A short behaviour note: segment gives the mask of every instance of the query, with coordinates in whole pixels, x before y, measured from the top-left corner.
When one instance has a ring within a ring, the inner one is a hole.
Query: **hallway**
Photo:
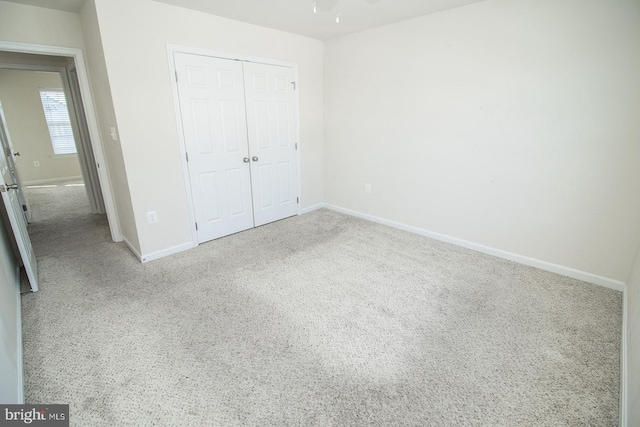
[[[86,238],[84,234],[88,232],[96,234],[96,238],[111,243],[110,233],[105,215],[94,215],[90,213],[90,209],[83,181],[71,181],[57,184],[34,186],[27,186],[25,191],[32,215],[32,221],[28,228],[31,239],[39,261],[44,260],[56,255],[62,250],[67,251],[81,247]]]

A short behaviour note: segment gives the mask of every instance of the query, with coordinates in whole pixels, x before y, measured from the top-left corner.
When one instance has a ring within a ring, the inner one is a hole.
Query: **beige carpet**
[[[105,220],[89,214],[82,187],[28,190],[35,217],[31,230],[40,265],[41,292],[23,296],[26,397],[30,403],[70,403],[73,426],[365,426],[425,426],[466,425],[515,426],[618,425],[621,293],[333,212],[322,210],[237,234],[161,260],[141,265],[122,244],[111,243]]]

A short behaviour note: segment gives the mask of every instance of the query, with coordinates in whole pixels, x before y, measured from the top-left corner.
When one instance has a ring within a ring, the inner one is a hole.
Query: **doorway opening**
[[[62,67],[42,66],[32,67],[40,69],[5,69],[0,62],[0,118],[5,129],[6,138],[4,150],[15,175],[14,179],[23,190],[30,188],[50,188],[67,183],[66,185],[84,186],[87,195],[89,211],[95,214],[105,214],[105,209],[92,151],[87,143],[86,123],[74,98],[70,73]],[[33,217],[26,191],[21,191],[21,199],[27,222],[39,219]]]
[[[85,185],[84,173],[79,159],[80,155],[73,129],[70,111],[75,111],[75,106],[66,100],[69,96],[62,83],[62,75],[59,71],[4,69],[0,66],[0,118],[5,129],[6,137],[4,151],[14,172],[14,180],[22,190],[29,188],[50,188],[66,182],[73,182],[77,185]],[[33,217],[27,193],[21,190],[21,199],[27,222],[39,219]],[[91,206],[91,213],[104,214],[104,205],[101,192],[87,198],[99,201]]]
[[[115,210],[86,70],[81,50],[0,42],[0,95],[2,126],[2,153],[3,167],[2,192],[6,211],[12,211],[9,220],[26,271],[34,273],[29,277],[33,290],[37,290],[37,269],[35,265],[35,258],[26,228],[26,223],[33,221],[25,189],[61,185],[85,189],[88,212],[96,214],[105,214],[112,241],[122,240]],[[33,261],[32,268],[28,268],[29,261]]]
[[[89,183],[86,174],[82,174],[85,181],[94,187],[91,191],[95,194],[102,192],[103,207],[97,205],[96,212],[105,211],[112,240],[117,242],[122,241],[122,237],[106,161],[87,70],[83,53],[81,49],[8,42],[0,41],[0,63],[4,65],[2,69],[43,70],[36,67],[53,67],[63,75],[62,82],[71,94],[71,102],[76,103],[75,114],[71,114],[72,121],[77,119],[83,125],[77,131],[76,141],[87,142],[79,145],[78,158],[82,167],[83,163],[96,172]],[[85,154],[80,152],[85,147]]]

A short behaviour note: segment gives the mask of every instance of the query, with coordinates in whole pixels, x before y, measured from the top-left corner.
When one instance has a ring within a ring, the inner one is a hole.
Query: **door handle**
[[[6,192],[12,189],[15,190],[19,189],[18,188],[18,184],[14,184],[5,184],[4,186],[0,186],[0,190],[2,190],[2,192]]]
[[[257,161],[260,159],[256,156],[253,156],[252,159],[255,163]]]
[[[20,156],[20,153],[18,152],[14,152],[13,155],[16,156]]]
[[[251,160],[247,157],[244,157],[243,160],[244,163],[247,163]]]

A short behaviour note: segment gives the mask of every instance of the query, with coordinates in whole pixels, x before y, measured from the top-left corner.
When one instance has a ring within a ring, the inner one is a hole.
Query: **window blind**
[[[66,99],[63,90],[47,90],[41,89],[40,94],[45,116],[47,122],[53,148],[54,155],[59,155],[76,154],[76,148],[67,107]]]

